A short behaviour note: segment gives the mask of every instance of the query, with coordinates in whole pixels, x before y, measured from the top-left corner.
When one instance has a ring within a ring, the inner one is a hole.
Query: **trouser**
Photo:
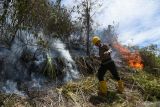
[[[104,76],[107,70],[109,70],[113,76],[114,79],[118,81],[120,80],[119,73],[118,75],[117,69],[113,60],[108,60],[106,61],[101,63],[101,65],[98,71],[97,76],[99,80],[100,81],[104,81]]]

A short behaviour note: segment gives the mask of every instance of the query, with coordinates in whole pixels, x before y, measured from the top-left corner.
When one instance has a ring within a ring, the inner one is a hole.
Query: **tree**
[[[101,4],[97,2],[101,0],[82,0],[77,7],[77,12],[80,16],[77,18],[81,21],[82,21],[83,24],[82,27],[84,30],[86,34],[86,53],[89,57],[90,55],[90,37],[92,30],[92,26],[93,22],[92,17],[95,13],[94,10],[95,12],[94,8],[98,5],[99,6],[101,6]]]
[[[48,35],[52,35],[52,33],[58,37],[60,38],[67,37],[69,36],[72,31],[72,22],[70,16],[71,16],[67,9],[66,8],[61,6],[61,0],[57,0],[57,3],[52,5],[50,4],[49,4],[48,0],[15,0],[11,2],[9,2],[9,0],[6,3],[5,1],[4,10],[4,11],[1,17],[0,18],[2,20],[0,20],[2,28],[0,34],[0,41],[4,41],[9,48],[15,39],[18,30],[24,30],[30,32],[31,32],[36,35],[39,31],[41,31]],[[8,4],[11,3],[11,5]]]
[[[1,41],[5,42],[9,47],[11,47],[10,46],[14,40],[14,39],[16,36],[17,31],[21,29],[22,30],[28,30],[30,29],[35,30],[39,28],[43,28],[44,25],[48,15],[49,15],[50,11],[49,13],[50,8],[48,4],[47,6],[47,1],[45,0],[39,0],[37,3],[37,0],[15,0],[11,2],[6,2],[7,6],[6,7],[5,5],[4,12],[1,19],[3,19],[4,20],[0,20],[2,22],[0,23],[2,27],[1,30],[1,36],[0,34]],[[11,3],[10,5],[8,4]],[[6,10],[8,11],[5,11]]]
[[[145,47],[141,49],[140,50],[140,54],[142,58],[144,66],[144,69],[149,72],[152,73],[154,73],[157,69],[159,72],[160,68],[160,57],[158,57],[157,52],[159,51],[157,45],[152,44],[150,45]]]
[[[73,29],[72,30],[73,25],[71,20],[71,16],[67,9],[64,7],[55,6],[52,10],[52,14],[51,15],[48,19],[46,27],[47,32],[50,34],[54,33],[56,36],[62,39],[67,38],[69,37]]]

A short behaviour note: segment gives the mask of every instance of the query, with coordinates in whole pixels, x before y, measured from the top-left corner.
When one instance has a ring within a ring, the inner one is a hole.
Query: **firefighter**
[[[122,93],[124,91],[124,87],[123,82],[120,78],[119,73],[118,75],[117,69],[114,62],[111,58],[111,54],[110,56],[112,50],[110,49],[108,45],[104,44],[102,44],[100,38],[98,36],[94,36],[92,39],[93,44],[97,47],[99,48],[99,56],[97,56],[95,57],[101,60],[101,64],[99,69],[97,75],[99,82],[99,90],[98,94],[102,95],[106,95],[107,93],[107,83],[104,79],[104,76],[107,70],[109,70],[113,76],[114,78],[118,83],[118,92]]]

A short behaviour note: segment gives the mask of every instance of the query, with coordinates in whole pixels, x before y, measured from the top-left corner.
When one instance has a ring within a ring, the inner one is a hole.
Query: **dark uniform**
[[[113,76],[115,80],[119,81],[120,79],[119,75],[117,71],[117,69],[114,62],[111,58],[110,52],[109,54],[105,54],[103,53],[109,50],[109,46],[105,45],[106,44],[101,44],[101,46],[99,48],[99,54],[101,62],[101,65],[98,71],[97,76],[99,80],[99,81],[103,81],[104,80],[104,76],[107,70],[109,70]]]

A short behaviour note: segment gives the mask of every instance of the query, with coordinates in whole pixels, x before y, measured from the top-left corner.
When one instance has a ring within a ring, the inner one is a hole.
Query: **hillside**
[[[137,39],[132,40],[130,36],[126,30],[130,30],[127,24],[126,25],[125,30],[119,29],[119,22],[110,23],[100,18],[103,22],[107,22],[108,25],[104,26],[103,24],[99,25],[94,18],[94,15],[98,9],[100,9],[103,3],[97,0],[76,0],[73,6],[67,6],[63,5],[64,0],[1,0],[0,3],[0,107],[78,107],[160,107],[160,50],[158,42],[151,44],[144,43],[147,35],[151,38],[155,34],[158,39],[158,33],[153,28],[148,35],[149,28],[139,29],[142,27],[137,27],[137,23],[130,25],[139,30],[133,31],[131,33],[137,32]],[[125,87],[125,91],[121,94],[117,92],[117,83],[113,78],[111,74],[107,71],[105,78],[108,84],[108,91],[106,96],[98,96],[99,82],[96,76],[101,62],[96,56],[99,52],[98,48],[101,48],[102,44],[106,44],[106,48],[102,54],[110,56],[108,58],[105,56],[105,60],[112,58],[116,65],[121,78],[124,82]],[[140,42],[143,44],[135,44],[131,42]],[[97,37],[96,41],[93,41],[93,37]],[[141,21],[143,20],[133,19],[136,21]],[[120,32],[125,35],[119,35]],[[138,38],[139,34],[142,38]],[[131,43],[127,44],[129,40]],[[152,39],[157,41],[156,38]],[[125,39],[122,42],[121,39]],[[140,39],[145,39],[145,40],[138,40]]]
[[[98,67],[94,66],[94,71],[93,73],[83,72],[80,79],[75,81],[71,81],[67,83],[63,84],[49,86],[44,89],[38,90],[30,90],[26,91],[27,95],[22,96],[14,94],[6,94],[2,93],[0,94],[1,106],[6,107],[72,107],[70,106],[77,107],[159,107],[160,105],[159,101],[160,97],[160,84],[159,86],[160,79],[159,77],[160,75],[158,71],[156,74],[151,74],[146,72],[142,70],[134,70],[126,66],[120,69],[119,70],[121,76],[125,83],[125,91],[123,94],[119,94],[116,89],[116,81],[114,81],[110,73],[108,71],[105,76],[108,81],[109,86],[108,84],[109,89],[108,93],[105,97],[99,96],[97,95],[98,89],[98,81],[96,77],[94,72],[96,72]],[[85,69],[85,65],[83,65],[84,67]]]

